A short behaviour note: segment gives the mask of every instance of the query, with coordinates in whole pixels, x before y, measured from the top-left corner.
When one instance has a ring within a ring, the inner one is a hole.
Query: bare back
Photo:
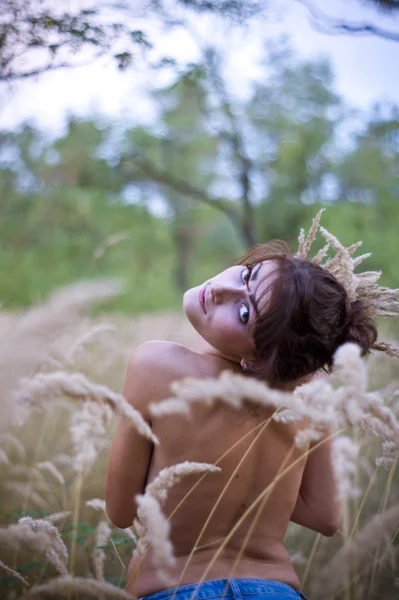
[[[152,418],[152,426],[161,443],[152,453],[147,482],[152,481],[161,469],[187,460],[217,464],[221,469],[220,473],[209,473],[196,485],[201,476],[190,476],[171,489],[163,511],[168,517],[187,494],[186,499],[171,518],[171,537],[177,562],[172,574],[176,586],[200,581],[233,577],[252,577],[279,580],[299,589],[299,581],[283,544],[283,538],[296,503],[306,458],[306,448],[300,450],[293,444],[297,429],[294,425],[277,423],[272,418],[273,410],[248,404],[236,411],[220,401],[212,406],[196,405],[192,410],[192,420],[180,415]],[[128,575],[128,590],[141,597],[166,588],[155,574],[150,551],[142,561],[131,559]],[[193,377],[216,377],[229,366],[229,362],[216,357],[204,356],[185,350],[179,362],[186,374]],[[182,353],[176,345],[164,346],[164,351]],[[195,552],[188,563],[188,557],[195,546]],[[159,397],[159,381],[154,395]],[[257,501],[250,513],[245,512]],[[239,371],[239,366],[231,369]],[[162,399],[155,396],[154,401]]]

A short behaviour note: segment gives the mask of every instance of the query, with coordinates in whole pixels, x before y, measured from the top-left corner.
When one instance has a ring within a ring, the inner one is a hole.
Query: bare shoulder
[[[143,343],[135,350],[131,358],[131,362],[136,367],[144,368],[148,373],[148,369],[155,369],[158,374],[162,374],[166,376],[170,375],[173,379],[190,375],[196,370],[197,363],[201,361],[202,357],[185,346],[172,342],[155,340]]]
[[[134,352],[130,360],[125,385],[124,394],[137,408],[142,409],[151,402],[158,401],[170,396],[170,386],[173,381],[187,377],[201,377],[206,376],[206,362],[202,356],[179,344],[163,341],[151,341],[141,344]]]

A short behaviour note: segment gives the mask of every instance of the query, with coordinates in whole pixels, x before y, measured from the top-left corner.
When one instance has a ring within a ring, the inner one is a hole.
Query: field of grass
[[[0,437],[0,597],[8,600],[27,597],[74,598],[99,597],[130,597],[123,591],[126,583],[126,568],[135,545],[135,529],[120,530],[109,523],[103,509],[103,486],[109,448],[116,422],[114,412],[120,412],[119,397],[129,356],[137,345],[148,339],[164,339],[192,345],[192,332],[182,316],[174,314],[155,314],[128,321],[125,317],[97,317],[95,321],[82,316],[82,310],[96,299],[102,299],[117,292],[109,286],[88,288],[80,287],[64,291],[42,306],[20,315],[0,314],[0,371],[2,379]],[[344,517],[340,531],[330,539],[291,523],[285,541],[306,594],[313,600],[392,600],[399,597],[399,568],[397,562],[399,523],[399,480],[397,472],[397,454],[391,446],[391,461],[374,462],[381,453],[381,440],[378,435],[364,434],[360,422],[337,443],[337,468],[345,501]],[[369,389],[378,389],[391,410],[391,429],[397,427],[392,419],[399,414],[397,360],[373,356],[368,362]],[[57,587],[45,587],[51,579]]]

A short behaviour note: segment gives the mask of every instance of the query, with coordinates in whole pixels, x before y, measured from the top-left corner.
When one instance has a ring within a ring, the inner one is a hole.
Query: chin
[[[186,314],[187,318],[188,316],[188,314],[186,313],[190,312],[190,306],[192,303],[192,299],[191,295],[192,289],[190,289],[186,291],[183,296],[183,304],[182,302],[183,309]]]
[[[198,288],[191,288],[184,293],[183,298],[183,309],[186,316],[189,321],[194,328],[198,331],[199,317],[199,310],[200,308],[198,300]]]

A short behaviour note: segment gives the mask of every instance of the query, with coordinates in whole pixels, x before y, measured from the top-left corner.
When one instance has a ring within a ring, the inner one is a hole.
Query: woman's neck
[[[216,348],[210,344],[201,336],[197,332],[195,347],[195,351],[199,354],[213,356],[219,359],[221,359],[233,364],[230,366],[240,366],[240,357],[223,353]]]

